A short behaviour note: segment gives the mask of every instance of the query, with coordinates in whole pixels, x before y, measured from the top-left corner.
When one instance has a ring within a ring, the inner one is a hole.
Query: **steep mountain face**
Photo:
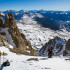
[[[66,45],[68,42],[63,39],[62,39],[58,37],[53,38],[55,39],[50,39],[49,42],[45,43],[45,44],[39,51],[39,55],[43,55],[47,56],[48,55],[48,51],[47,51],[49,46],[53,46],[53,54],[54,56],[58,56],[63,55],[63,56],[70,55],[70,53],[69,49],[66,49]]]
[[[37,17],[35,17],[35,19],[38,23],[39,24],[43,27],[52,29],[53,30],[59,30],[60,28],[60,27],[59,23],[51,18],[50,18],[46,16],[45,16],[41,18]]]
[[[6,23],[4,24],[7,26],[8,24],[9,29],[9,33],[11,34],[12,38],[13,39],[15,44],[16,44],[16,47],[21,49],[23,49],[21,50],[26,49],[26,45],[23,43],[24,41],[22,38],[18,28],[17,27],[14,17],[12,13],[9,13],[7,16],[10,18],[8,19],[6,18],[5,22],[7,21],[9,21],[9,23],[7,23],[7,25],[6,24]],[[21,44],[21,45],[20,46],[20,44]]]
[[[5,31],[6,32],[6,36],[8,33],[9,32],[10,35],[11,35],[13,41],[12,41],[15,45],[12,45],[13,46],[13,49],[10,48],[10,51],[15,52],[15,53],[23,53],[23,54],[27,54],[27,55],[37,55],[37,52],[32,47],[29,41],[27,41],[27,39],[25,38],[25,35],[20,33],[19,29],[18,28],[16,24],[14,17],[12,13],[9,13],[5,15],[5,24],[4,24],[4,28],[1,27],[1,29],[0,32],[3,32],[4,31],[4,29],[7,30],[7,31]],[[10,36],[8,41],[9,43],[10,37]],[[8,36],[7,36],[7,39],[8,39]],[[0,23],[1,25],[2,23]],[[7,31],[9,31],[7,32]]]

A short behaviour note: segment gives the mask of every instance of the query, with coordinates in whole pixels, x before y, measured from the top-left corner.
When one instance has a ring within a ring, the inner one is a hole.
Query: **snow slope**
[[[38,25],[38,22],[33,19],[34,18],[34,14],[30,15],[30,16],[26,14],[25,15],[24,14],[22,18],[18,23],[17,21],[17,25],[20,30],[20,32],[24,33],[25,34],[27,39],[31,42],[33,48],[38,49],[39,49],[47,42],[51,39],[52,39],[57,36],[64,39],[68,40],[70,37],[70,32],[69,32],[65,29],[55,31],[48,28],[46,28],[42,27],[39,23]],[[42,18],[43,18],[43,17],[42,16]]]
[[[17,55],[14,53],[10,52],[8,48],[5,48],[3,45],[1,48],[0,46],[0,50],[1,52],[5,52],[9,55],[5,56],[4,55],[5,60],[4,58],[4,62],[7,58],[10,62],[10,66],[6,67],[4,67],[0,68],[0,70],[49,70],[47,69],[52,70],[69,70],[70,68],[70,61],[66,61],[65,59],[70,57],[57,57],[49,58],[49,59],[46,57],[32,56],[21,55]],[[34,61],[32,60],[33,61],[28,61],[26,60],[30,58],[38,58],[38,61]],[[2,62],[1,63],[3,62],[3,57],[2,55],[1,58]]]

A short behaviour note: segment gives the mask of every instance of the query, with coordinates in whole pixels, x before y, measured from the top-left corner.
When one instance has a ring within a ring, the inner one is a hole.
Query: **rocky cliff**
[[[5,15],[5,23],[3,26],[3,21],[0,15],[0,24],[1,28],[4,26],[4,28],[8,28],[8,31],[11,36],[13,41],[15,45],[14,47],[13,45],[13,49],[10,49],[10,51],[17,53],[21,53],[29,55],[35,55],[36,57],[37,53],[32,47],[30,42],[28,42],[24,34],[21,34],[16,24],[15,19],[12,13],[9,13]]]
[[[49,42],[45,43],[45,44],[39,51],[39,55],[48,55],[47,53],[49,52],[47,51],[49,46],[52,46],[54,48],[53,51],[53,55],[58,56],[63,55],[64,57],[67,53],[67,50],[65,49],[67,41],[61,38],[57,37],[53,38],[55,39],[50,39]],[[44,54],[44,53],[45,53],[46,54]]]

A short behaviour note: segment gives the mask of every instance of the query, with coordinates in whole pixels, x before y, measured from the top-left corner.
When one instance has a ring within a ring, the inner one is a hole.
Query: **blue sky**
[[[70,10],[70,0],[0,0],[0,11],[7,10],[22,10],[20,9],[29,10],[34,10],[34,9],[38,10],[42,9],[47,10]]]

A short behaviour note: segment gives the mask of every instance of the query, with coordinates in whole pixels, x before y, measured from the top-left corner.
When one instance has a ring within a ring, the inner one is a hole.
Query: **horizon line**
[[[0,10],[1,11],[18,11],[22,10],[27,11],[35,10],[40,11],[40,10],[47,11],[70,11],[70,10],[51,10],[41,9],[37,10],[39,9],[29,9],[31,10],[23,9],[18,10],[10,9],[8,10]]]

